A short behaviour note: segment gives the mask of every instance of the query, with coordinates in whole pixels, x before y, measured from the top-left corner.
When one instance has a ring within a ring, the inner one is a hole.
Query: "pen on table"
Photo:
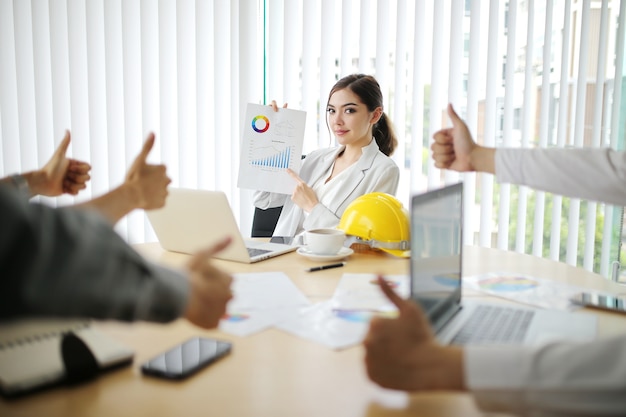
[[[323,270],[335,268],[342,267],[345,265],[345,262],[341,262],[339,263],[331,264],[315,267],[310,268],[305,271],[309,272],[319,271]]]

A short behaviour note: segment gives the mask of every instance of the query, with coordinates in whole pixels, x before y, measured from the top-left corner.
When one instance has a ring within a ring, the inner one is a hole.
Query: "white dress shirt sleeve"
[[[525,185],[542,190],[572,197],[598,201],[622,206],[626,206],[626,152],[613,150],[608,148],[579,148],[519,149],[497,148],[495,155],[495,165],[496,177],[499,182]]]
[[[530,416],[626,416],[626,334],[615,337],[584,343],[553,343],[538,347],[465,347],[464,356],[466,380],[469,390],[473,393],[477,403],[482,409],[497,412],[507,412]]]

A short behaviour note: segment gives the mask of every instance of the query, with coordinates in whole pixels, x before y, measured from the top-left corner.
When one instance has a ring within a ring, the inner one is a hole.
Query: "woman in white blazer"
[[[395,195],[399,180],[399,168],[390,157],[398,144],[391,121],[383,111],[382,93],[379,84],[371,75],[353,74],[340,79],[331,90],[327,104],[327,124],[340,146],[316,150],[306,156],[299,175],[289,171],[296,182],[296,186],[292,195],[256,191],[254,197],[254,206],[263,209],[284,206],[274,232],[274,236],[296,236],[309,229],[336,227],[345,209],[356,198],[369,192],[383,192]],[[277,106],[274,100],[271,104],[277,112]]]

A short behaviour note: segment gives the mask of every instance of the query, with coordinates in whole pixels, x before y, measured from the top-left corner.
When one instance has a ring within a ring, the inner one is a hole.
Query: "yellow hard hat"
[[[410,257],[410,235],[409,216],[407,210],[403,207],[401,202],[391,195],[379,192],[374,192],[360,196],[348,205],[341,218],[338,228],[343,230],[347,235],[356,237],[356,243],[366,244],[373,248],[379,249],[399,257]]]

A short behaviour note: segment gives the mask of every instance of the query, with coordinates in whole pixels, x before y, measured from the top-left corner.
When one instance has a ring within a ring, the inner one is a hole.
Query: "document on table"
[[[342,349],[359,344],[367,332],[370,320],[375,316],[392,317],[397,314],[397,308],[384,296],[379,287],[376,274],[343,274],[333,296],[330,300],[300,309],[293,317],[277,324],[277,328],[295,335],[321,344],[333,349]],[[409,280],[407,275],[390,275],[385,277],[394,289],[403,297],[407,297],[409,293]]]
[[[272,107],[250,103],[246,107],[245,121],[242,140],[238,180],[237,187],[286,194],[292,194],[296,183],[286,171],[286,167],[298,173],[300,168],[306,118],[306,112],[292,109],[280,108],[278,112],[273,111]]]
[[[347,273],[342,275],[332,299],[332,305],[335,310],[348,311],[368,311],[381,312],[396,311],[395,307],[386,297],[380,289],[377,279],[378,274],[363,274]],[[389,275],[384,277],[392,288],[403,298],[407,298],[410,292],[409,279],[409,275]]]
[[[585,290],[585,288],[547,279],[543,279],[527,275],[503,271],[463,277],[463,288],[479,291],[491,295],[542,308],[570,311],[582,308],[570,302],[570,297]]]
[[[309,301],[285,274],[281,272],[266,272],[262,273],[246,273],[234,274],[232,288],[234,296],[227,306],[227,312],[220,322],[219,328],[224,332],[239,336],[246,336],[270,327],[283,320],[294,315],[300,308],[311,305]]]
[[[299,337],[319,343],[333,349],[343,349],[360,343],[363,339],[368,329],[368,325],[371,315],[362,314],[356,315],[342,315],[333,310],[332,303],[332,299],[328,301],[322,302],[301,309],[290,318],[277,324],[277,328]]]

